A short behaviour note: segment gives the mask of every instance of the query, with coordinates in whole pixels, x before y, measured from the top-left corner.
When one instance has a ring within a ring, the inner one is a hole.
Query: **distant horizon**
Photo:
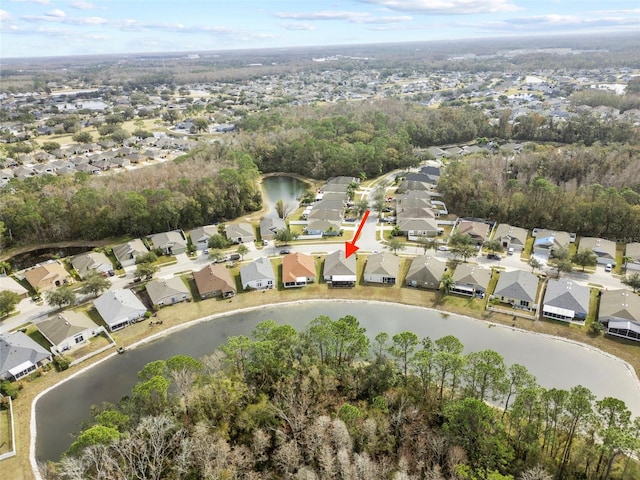
[[[615,34],[640,34],[640,8],[630,8],[627,0],[564,2],[549,0],[448,0],[444,2],[429,0],[337,0],[333,3],[317,0],[274,0],[267,3],[257,0],[238,0],[228,3],[192,0],[178,2],[171,0],[136,0],[132,2],[121,0],[5,0],[0,11],[0,57],[4,59],[49,58],[77,56],[166,54],[300,48],[312,48],[511,38],[588,35],[594,37]]]
[[[273,52],[290,50],[295,51],[348,48],[376,48],[428,44],[448,44],[452,46],[466,42],[479,42],[488,43],[500,41],[505,41],[504,49],[532,49],[571,48],[579,49],[584,47],[573,45],[564,44],[554,45],[530,45],[526,47],[517,44],[533,38],[547,41],[560,40],[575,41],[591,39],[593,37],[586,33],[542,33],[523,36],[510,35],[491,37],[474,37],[462,38],[406,41],[341,44],[306,45],[282,47],[243,47],[212,50],[185,50],[161,51],[117,52],[92,54],[46,55],[23,57],[8,57],[2,58],[2,64],[11,64],[16,62],[34,60],[53,61],[57,59],[74,58],[82,59],[115,57],[115,58],[138,57],[169,57],[186,58],[190,55],[208,56],[229,53]],[[604,33],[594,43],[611,38],[635,37],[633,32],[616,31]],[[465,50],[458,53],[471,53]]]

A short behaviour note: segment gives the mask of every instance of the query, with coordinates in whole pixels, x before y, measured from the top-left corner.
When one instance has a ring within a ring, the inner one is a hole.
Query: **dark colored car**
[[[241,255],[236,253],[229,255],[229,260],[234,261],[240,260],[241,259]]]
[[[487,253],[487,258],[493,260],[501,260],[501,259],[500,255],[493,253],[489,253],[488,255]]]
[[[282,251],[281,249],[279,253],[282,255],[290,254],[292,252],[288,249],[283,249]]]

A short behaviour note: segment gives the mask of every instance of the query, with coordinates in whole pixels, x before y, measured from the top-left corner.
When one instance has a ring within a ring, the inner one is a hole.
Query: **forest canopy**
[[[523,365],[506,365],[501,355],[493,350],[465,353],[457,337],[421,338],[406,330],[392,336],[381,332],[372,341],[356,318],[348,315],[335,321],[324,315],[312,320],[304,333],[268,320],[257,325],[251,336],[233,336],[215,352],[199,360],[182,355],[149,363],[140,371],[131,395],[117,403],[94,407],[92,420],[58,464],[49,467],[48,479],[144,478],[343,479],[571,479],[631,478],[639,473],[629,457],[639,449],[640,419],[633,419],[624,402],[610,397],[597,400],[589,390],[579,385],[567,390],[541,387]]]
[[[185,229],[231,219],[259,209],[262,202],[258,180],[260,173],[287,172],[322,179],[340,175],[373,178],[393,170],[411,168],[430,157],[427,146],[462,143],[493,144],[493,151],[470,159],[453,160],[439,186],[451,213],[504,221],[528,228],[545,227],[620,240],[639,239],[640,196],[638,129],[625,122],[582,114],[560,123],[536,114],[523,115],[511,124],[509,110],[500,111],[495,119],[473,106],[429,108],[399,99],[279,108],[246,116],[238,125],[240,132],[224,143],[201,143],[198,147],[173,162],[100,177],[79,173],[72,177],[43,176],[11,181],[0,193],[0,219],[6,231],[1,246],[83,239],[92,240],[124,235],[136,237],[178,228]],[[527,146],[524,153],[501,152],[501,146],[512,138],[539,143]],[[541,202],[529,202],[530,197],[540,198]]]

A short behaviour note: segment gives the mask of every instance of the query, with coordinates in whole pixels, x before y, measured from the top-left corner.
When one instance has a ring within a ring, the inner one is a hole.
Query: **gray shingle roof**
[[[538,285],[538,277],[529,272],[520,270],[516,270],[508,272],[502,272],[493,295],[512,299],[525,300],[531,302],[535,302]]]
[[[105,322],[110,325],[126,319],[130,319],[146,313],[146,307],[130,289],[113,289],[106,292],[99,297],[94,301],[94,305]]]
[[[262,279],[275,281],[275,274],[270,260],[266,258],[262,257],[240,268],[241,281],[243,285],[249,282]]]
[[[9,334],[0,334],[0,378],[7,378],[8,371],[26,362],[30,362],[35,365],[47,358],[50,358],[51,354],[37,343],[25,334],[21,332],[16,332]]]
[[[98,326],[84,313],[70,310],[61,313],[53,317],[38,323],[37,327],[44,336],[51,342],[56,345],[68,338],[89,329],[97,330]]]
[[[578,284],[568,279],[550,279],[547,284],[543,304],[578,312],[587,313],[589,309],[590,292],[589,287]]]
[[[345,258],[345,252],[342,250],[338,250],[327,255],[325,259],[324,270],[323,274],[325,278],[336,275],[356,275],[356,256],[352,254],[349,258]]]

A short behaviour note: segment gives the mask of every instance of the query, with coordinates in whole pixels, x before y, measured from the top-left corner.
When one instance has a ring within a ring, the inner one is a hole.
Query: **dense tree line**
[[[414,166],[417,160],[413,153],[415,148],[472,142],[479,138],[494,138],[503,143],[511,139],[527,141],[540,141],[590,145],[622,143],[637,144],[639,139],[637,129],[627,122],[583,113],[560,122],[551,117],[533,113],[521,116],[512,123],[510,119],[511,110],[503,109],[490,116],[473,106],[429,108],[396,99],[315,107],[282,108],[245,117],[238,125],[245,133],[239,141],[255,159],[262,172],[282,171],[298,173],[316,178],[345,175],[375,177],[389,170]]]
[[[439,182],[438,189],[443,194],[449,210],[461,216],[483,217],[528,228],[541,227],[575,232],[581,235],[602,237],[623,241],[637,241],[640,237],[640,150],[635,146],[590,147],[535,147],[517,156],[500,156],[476,158],[451,162]]]
[[[240,152],[208,148],[196,150],[186,158],[162,165],[128,172],[124,174],[100,177],[78,174],[72,177],[59,177],[49,176],[28,178],[23,181],[14,181],[0,192],[0,220],[4,225],[3,246],[74,239],[98,239],[121,235],[141,236],[177,228],[188,228],[237,217],[260,208],[262,199],[257,182],[259,173],[251,158]]]
[[[94,408],[93,418],[59,463],[46,469],[50,479],[190,479],[213,478],[246,479],[288,478],[295,479],[516,479],[520,480],[633,478],[639,473],[629,457],[639,450],[640,420],[633,420],[624,402],[610,397],[597,400],[589,390],[579,385],[567,390],[541,387],[523,365],[507,365],[497,352],[489,350],[464,354],[462,343],[454,336],[421,339],[407,331],[391,336],[380,332],[372,342],[355,317],[348,316],[335,320],[322,316],[312,320],[305,332],[298,333],[290,326],[268,321],[257,324],[252,337],[234,336],[212,354],[198,361],[185,355],[152,362],[144,367],[130,397]]]

